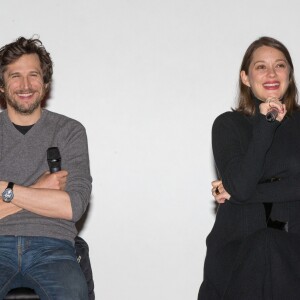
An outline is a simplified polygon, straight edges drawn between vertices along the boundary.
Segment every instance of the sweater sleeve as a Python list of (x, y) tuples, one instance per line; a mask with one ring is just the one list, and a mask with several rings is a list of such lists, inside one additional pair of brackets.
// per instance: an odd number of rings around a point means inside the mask
[(85, 211), (88, 205), (91, 193), (92, 183), (92, 179), (90, 173), (89, 159), (87, 138), (86, 131), (83, 125), (77, 121), (70, 119), (60, 125), (62, 130), (60, 130), (61, 135), (59, 139), (60, 143), (59, 147), (61, 151), (62, 161), (62, 168), (68, 171), (68, 178), (66, 188), (66, 192), (69, 194), (71, 202), (73, 218), (73, 222), (77, 222), (81, 217)]
[(267, 122), (262, 114), (258, 114), (252, 118), (250, 123), (249, 118), (237, 112), (228, 112), (219, 116), (214, 122), (212, 130), (212, 144), (215, 161), (226, 191), (231, 195), (230, 201), (237, 203), (244, 203), (249, 201), (256, 190), (259, 181), (263, 173), (265, 157), (267, 152), (271, 145), (276, 128), (281, 124), (277, 121), (273, 122)]
[(251, 203), (272, 202), (286, 202), (299, 201), (300, 197), (300, 175), (295, 175), (295, 176), (284, 178), (278, 181), (271, 182), (258, 184), (255, 192), (251, 198)]

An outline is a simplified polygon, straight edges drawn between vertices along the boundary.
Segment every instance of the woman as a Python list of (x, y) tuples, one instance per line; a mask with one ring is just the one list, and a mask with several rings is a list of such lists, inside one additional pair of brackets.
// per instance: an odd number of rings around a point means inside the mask
[(202, 300), (233, 299), (243, 300), (300, 299), (300, 114), (297, 90), (294, 78), (294, 68), (289, 52), (283, 44), (273, 38), (262, 37), (252, 43), (247, 50), (241, 63), (239, 86), (239, 102), (235, 111), (223, 113), (215, 120), (212, 131), (212, 142), (215, 161), (222, 180), (213, 183), (213, 194), (219, 203), (218, 211), (213, 229), (207, 238), (207, 253), (204, 269), (204, 279), (200, 289), (198, 299)]

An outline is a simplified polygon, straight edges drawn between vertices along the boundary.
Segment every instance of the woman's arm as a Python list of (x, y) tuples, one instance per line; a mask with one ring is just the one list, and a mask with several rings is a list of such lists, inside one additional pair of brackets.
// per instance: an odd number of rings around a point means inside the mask
[(225, 190), (231, 195), (231, 202), (242, 203), (247, 202), (255, 192), (258, 183), (263, 174), (265, 158), (266, 154), (272, 143), (274, 134), (281, 122), (267, 122), (264, 115), (259, 114), (251, 118), (236, 112), (228, 112), (218, 117), (213, 124), (212, 135), (212, 143), (214, 156), (217, 167), (222, 179)]
[[(295, 177), (286, 178), (276, 181), (263, 183), (259, 183), (255, 191), (251, 197), (251, 203), (267, 203), (286, 202), (299, 201), (300, 197), (300, 175)], [(224, 203), (226, 200), (230, 200), (231, 196), (225, 189), (221, 180), (216, 180), (212, 182), (212, 194), (216, 202), (220, 203)]]
[(276, 181), (258, 184), (254, 194), (251, 198), (251, 203), (264, 202), (282, 202), (299, 201), (300, 197), (300, 175), (294, 175), (296, 176), (281, 179)]

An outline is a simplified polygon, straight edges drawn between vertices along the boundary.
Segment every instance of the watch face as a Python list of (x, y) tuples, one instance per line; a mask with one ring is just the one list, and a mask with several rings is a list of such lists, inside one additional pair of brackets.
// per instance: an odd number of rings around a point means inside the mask
[(9, 202), (13, 199), (14, 193), (13, 195), (13, 190), (9, 188), (7, 188), (7, 190), (6, 188), (2, 194), (2, 198), (4, 202)]

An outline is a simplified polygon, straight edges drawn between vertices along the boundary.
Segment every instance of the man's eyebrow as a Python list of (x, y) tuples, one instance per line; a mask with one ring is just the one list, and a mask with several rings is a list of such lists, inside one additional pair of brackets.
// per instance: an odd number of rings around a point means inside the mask
[(18, 71), (14, 71), (12, 72), (8, 72), (8, 76), (17, 75), (15, 74), (20, 74), (20, 72)]

